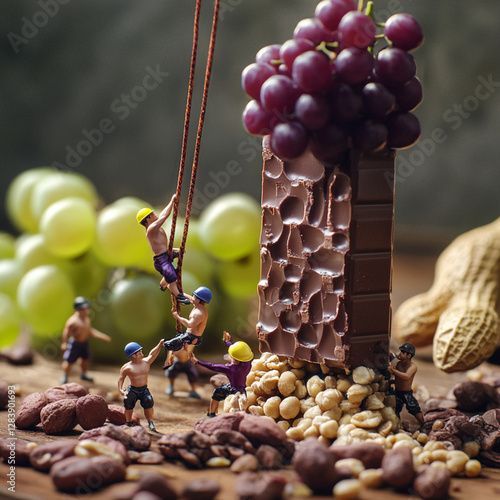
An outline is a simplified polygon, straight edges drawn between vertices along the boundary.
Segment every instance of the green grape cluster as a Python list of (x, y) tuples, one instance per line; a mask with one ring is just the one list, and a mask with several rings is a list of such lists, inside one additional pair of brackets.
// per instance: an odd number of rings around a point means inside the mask
[[(81, 174), (41, 167), (23, 171), (9, 185), (5, 202), (7, 215), (19, 234), (15, 235), (0, 232), (0, 348), (14, 344), (21, 330), (26, 329), (30, 332), (33, 346), (43, 352), (56, 352), (65, 322), (73, 312), (73, 298), (81, 294), (90, 300), (93, 326), (113, 336), (111, 343), (96, 343), (93, 347), (93, 357), (101, 361), (122, 361), (123, 345), (133, 340), (152, 346), (162, 337), (169, 338), (175, 335), (176, 326), (170, 310), (172, 306), (170, 293), (162, 293), (159, 288), (160, 276), (154, 268), (152, 254), (143, 229), (136, 221), (137, 211), (150, 203), (133, 196), (127, 196), (108, 204), (103, 201), (92, 182)], [(255, 309), (260, 266), (260, 242), (261, 204), (244, 193), (231, 193), (215, 199), (204, 209), (198, 218), (191, 217), (182, 268), (182, 289), (189, 294), (200, 285), (211, 287), (215, 298), (211, 303), (206, 335), (220, 336), (222, 330), (251, 331), (247, 319)], [(180, 247), (184, 220), (178, 217), (173, 247)], [(171, 218), (163, 226), (169, 236)]]

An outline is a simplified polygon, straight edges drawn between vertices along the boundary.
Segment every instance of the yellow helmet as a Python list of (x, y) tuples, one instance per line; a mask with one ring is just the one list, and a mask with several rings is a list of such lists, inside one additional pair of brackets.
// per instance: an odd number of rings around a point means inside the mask
[(142, 221), (148, 216), (152, 213), (153, 213), (153, 209), (149, 208), (142, 208), (142, 209), (138, 211), (136, 218), (139, 225), (141, 225)]
[(249, 346), (245, 342), (239, 341), (230, 346), (228, 350), (229, 355), (236, 360), (243, 362), (247, 362), (253, 359), (253, 353)]

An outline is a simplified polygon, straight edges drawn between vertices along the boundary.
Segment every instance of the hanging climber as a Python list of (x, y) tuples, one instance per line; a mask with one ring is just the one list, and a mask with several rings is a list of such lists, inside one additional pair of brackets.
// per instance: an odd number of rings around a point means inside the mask
[(138, 223), (146, 228), (146, 236), (154, 254), (154, 267), (163, 277), (160, 283), (161, 290), (165, 291), (167, 287), (181, 304), (186, 305), (191, 303), (189, 299), (180, 291), (177, 282), (177, 273), (171, 259), (178, 257), (178, 252), (173, 251), (173, 257), (170, 256), (168, 250), (168, 238), (162, 226), (169, 216), (177, 197), (174, 193), (169, 203), (157, 217), (151, 208), (143, 208), (137, 214), (137, 219)]
[(164, 369), (172, 364), (174, 360), (174, 353), (184, 348), (189, 352), (193, 351), (195, 346), (200, 346), (202, 339), (202, 335), (206, 326), (208, 318), (208, 312), (205, 307), (210, 301), (212, 297), (212, 293), (209, 288), (202, 286), (196, 289), (193, 293), (193, 297), (190, 297), (193, 305), (193, 309), (190, 313), (188, 318), (182, 318), (174, 308), (171, 312), (176, 320), (186, 327), (186, 332), (179, 332), (173, 339), (164, 341), (164, 348), (168, 351), (167, 358)]

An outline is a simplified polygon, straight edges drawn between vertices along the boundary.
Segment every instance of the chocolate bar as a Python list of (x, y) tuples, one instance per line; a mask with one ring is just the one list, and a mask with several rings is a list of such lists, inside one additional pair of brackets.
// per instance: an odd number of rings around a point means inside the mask
[(295, 160), (283, 161), (274, 155), (269, 146), (269, 137), (263, 139), (263, 156), (261, 256), (261, 277), (258, 285), (259, 299), (259, 315), (257, 331), (261, 352), (267, 352), (337, 368), (351, 369), (361, 365), (380, 369), (387, 367), (390, 335), (394, 196), (394, 170), (395, 152), (389, 151), (367, 157), (352, 149), (343, 164), (332, 166), (323, 165), (308, 151)]

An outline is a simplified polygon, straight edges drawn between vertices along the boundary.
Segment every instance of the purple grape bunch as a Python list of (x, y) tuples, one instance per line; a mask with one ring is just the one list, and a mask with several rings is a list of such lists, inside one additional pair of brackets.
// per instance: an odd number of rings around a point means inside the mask
[(316, 6), (314, 18), (300, 20), (294, 31), (293, 38), (282, 43), (264, 47), (257, 53), (255, 62), (246, 67), (242, 74), (242, 87), (251, 98), (243, 113), (243, 122), (250, 135), (271, 135), (271, 147), (274, 153), (283, 159), (292, 159), (302, 154), (308, 146), (319, 160), (327, 164), (334, 164), (342, 160), (348, 148), (356, 148), (366, 154), (377, 152), (385, 148), (400, 149), (412, 146), (420, 136), (420, 122), (412, 112), (422, 101), (422, 86), (416, 75), (416, 64), (411, 52), (423, 43), (423, 32), (418, 22), (410, 14), (400, 13), (392, 15), (381, 28), (372, 18), (373, 2), (360, 1), (359, 5), (353, 0), (323, 0)]

